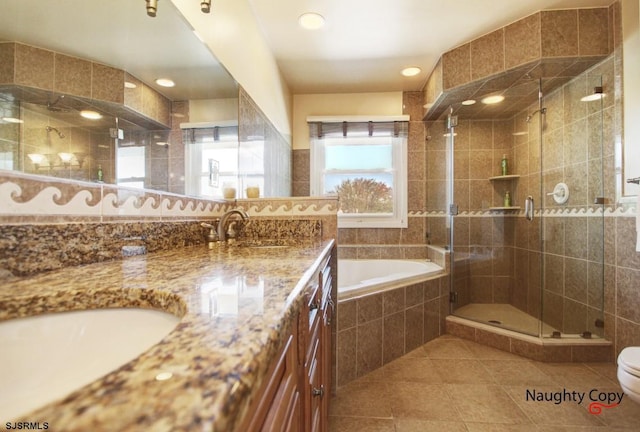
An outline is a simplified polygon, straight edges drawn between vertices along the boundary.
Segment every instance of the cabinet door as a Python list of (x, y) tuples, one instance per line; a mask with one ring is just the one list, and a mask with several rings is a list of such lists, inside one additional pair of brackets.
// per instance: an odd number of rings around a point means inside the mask
[(285, 430), (298, 431), (302, 429), (302, 407), (300, 401), (300, 395), (298, 369), (298, 353), (297, 330), (294, 330), (285, 343), (280, 353), (267, 373), (267, 377), (257, 394), (257, 398), (250, 407), (245, 419), (236, 430), (244, 432), (251, 431), (281, 431)]
[(308, 382), (309, 384), (307, 396), (308, 406), (308, 418), (309, 431), (314, 432), (320, 432), (324, 423), (322, 416), (322, 402), (324, 395), (324, 390), (322, 386), (322, 373), (319, 362), (321, 351), (320, 337), (315, 340), (312, 358), (310, 358), (308, 370)]
[(322, 412), (323, 426), (321, 430), (328, 431), (329, 403), (331, 398), (332, 366), (332, 345), (331, 328), (333, 317), (333, 302), (329, 294), (323, 315), (321, 343), (321, 356), (322, 388), (324, 392), (322, 399), (321, 410)]

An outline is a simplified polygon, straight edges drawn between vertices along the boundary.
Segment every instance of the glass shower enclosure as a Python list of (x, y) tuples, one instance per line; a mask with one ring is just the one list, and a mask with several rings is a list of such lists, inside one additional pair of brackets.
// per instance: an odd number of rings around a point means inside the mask
[[(504, 93), (491, 93), (486, 96), (504, 96), (504, 101), (494, 104), (466, 101), (450, 108), (431, 128), (431, 135), (443, 134), (446, 163), (446, 227), (451, 269), (451, 313), (456, 316), (537, 337), (574, 338), (604, 338), (603, 308), (604, 264), (604, 217), (603, 162), (606, 150), (603, 144), (604, 117), (607, 113), (606, 99), (602, 94), (602, 79), (597, 70), (585, 73), (559, 86), (550, 79), (523, 79)], [(524, 105), (522, 95), (536, 95), (535, 102)]]

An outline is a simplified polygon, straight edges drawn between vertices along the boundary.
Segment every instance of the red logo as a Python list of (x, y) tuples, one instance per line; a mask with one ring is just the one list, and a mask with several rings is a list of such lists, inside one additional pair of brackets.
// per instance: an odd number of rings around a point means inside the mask
[(590, 413), (596, 415), (600, 415), (602, 412), (603, 408), (609, 409), (615, 407), (619, 405), (619, 403), (606, 404), (599, 402), (591, 402), (589, 405), (588, 409)]

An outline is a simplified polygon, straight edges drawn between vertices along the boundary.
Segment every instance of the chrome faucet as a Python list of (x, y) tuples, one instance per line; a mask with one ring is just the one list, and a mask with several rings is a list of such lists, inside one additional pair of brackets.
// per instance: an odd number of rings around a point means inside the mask
[(224, 242), (227, 240), (227, 221), (233, 214), (237, 214), (241, 216), (242, 220), (245, 220), (249, 218), (249, 216), (244, 210), (240, 209), (232, 209), (222, 215), (218, 224), (218, 237), (219, 241)]

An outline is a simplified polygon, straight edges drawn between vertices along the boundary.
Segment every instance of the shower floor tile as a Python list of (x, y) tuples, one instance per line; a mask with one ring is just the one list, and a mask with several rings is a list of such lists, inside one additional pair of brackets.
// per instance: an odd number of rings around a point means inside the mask
[(609, 392), (621, 392), (615, 379), (616, 363), (541, 363), (446, 334), (418, 348), (406, 355), (338, 389), (331, 402), (329, 432), (336, 432), (415, 432), (441, 431), (494, 432), (508, 431), (537, 432), (604, 432), (608, 431), (625, 432), (638, 431), (637, 426), (640, 422), (640, 407), (625, 396), (620, 406), (605, 411), (600, 415), (589, 414), (587, 401), (580, 404), (573, 402), (557, 404), (526, 399), (526, 390), (587, 392), (594, 387)]
[[(475, 321), (492, 324), (497, 326), (527, 334), (537, 336), (540, 331), (539, 327), (540, 323), (538, 319), (515, 307), (509, 304), (503, 304), (497, 303), (493, 304), (473, 303), (455, 309), (454, 315)], [(555, 329), (547, 324), (543, 324), (542, 335), (550, 335)]]

